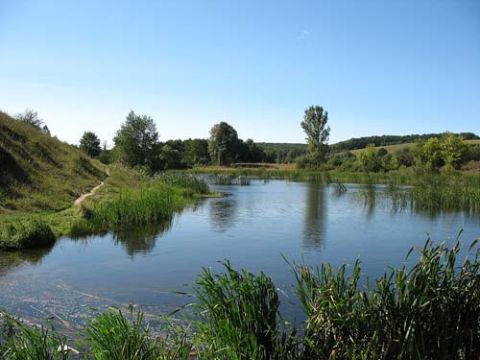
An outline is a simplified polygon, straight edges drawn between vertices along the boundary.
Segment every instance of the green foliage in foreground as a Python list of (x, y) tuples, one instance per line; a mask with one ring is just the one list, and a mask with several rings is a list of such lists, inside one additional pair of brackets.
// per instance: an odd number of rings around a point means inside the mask
[[(460, 248), (458, 243), (450, 248), (427, 241), (416, 264), (410, 268), (391, 269), (373, 283), (363, 281), (361, 266), (358, 261), (350, 268), (344, 265), (335, 270), (327, 263), (320, 267), (292, 266), (297, 282), (297, 294), (306, 317), (305, 326), (299, 333), (290, 330), (280, 322), (278, 291), (270, 277), (262, 273), (256, 276), (244, 270), (236, 272), (227, 261), (224, 273), (217, 274), (205, 269), (198, 279), (196, 289), (198, 300), (193, 307), (194, 319), (191, 323), (191, 330), (168, 327), (164, 335), (153, 338), (141, 312), (135, 314), (132, 308), (129, 316), (116, 309), (102, 314), (90, 321), (83, 333), (85, 348), (83, 358), (123, 360), (224, 359), (250, 360), (293, 359), (478, 359), (480, 355), (480, 254), (476, 241), (470, 246), (477, 251), (460, 264), (458, 260)], [(63, 352), (65, 341), (50, 328), (31, 328), (8, 317), (0, 333), (0, 354), (3, 359), (66, 359), (69, 355)]]
[(66, 360), (70, 359), (70, 354), (66, 349), (66, 338), (59, 336), (51, 324), (39, 328), (26, 326), (16, 319), (6, 314), (0, 331), (0, 341), (3, 337), (3, 343), (0, 343), (0, 359), (9, 360)]
[(296, 353), (297, 348), (293, 335), (281, 336), (277, 324), (280, 304), (278, 294), (271, 278), (262, 273), (257, 276), (244, 270), (238, 273), (228, 262), (224, 264), (226, 274), (214, 274), (206, 268), (197, 281), (197, 294), (198, 300), (197, 311), (201, 316), (201, 320), (196, 323), (198, 336), (197, 340), (198, 348), (201, 358), (230, 359), (283, 359)]
[(299, 295), (307, 317), (305, 351), (307, 358), (423, 359), (472, 359), (480, 356), (480, 264), (478, 254), (459, 268), (457, 262), (459, 244), (450, 249), (427, 242), (422, 250), (419, 262), (410, 270), (405, 267), (390, 271), (376, 281), (374, 286), (363, 289), (358, 285), (362, 274), (360, 264), (356, 263), (348, 275), (345, 265), (335, 271), (328, 264), (318, 268), (298, 267), (296, 271)]

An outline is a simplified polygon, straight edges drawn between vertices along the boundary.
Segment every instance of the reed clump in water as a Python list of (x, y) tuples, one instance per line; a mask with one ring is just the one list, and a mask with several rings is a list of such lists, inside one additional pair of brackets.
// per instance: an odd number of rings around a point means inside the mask
[(159, 174), (155, 178), (164, 184), (179, 188), (186, 189), (196, 194), (200, 194), (205, 195), (211, 193), (207, 183), (203, 180), (193, 175), (184, 172), (172, 171), (167, 171)]

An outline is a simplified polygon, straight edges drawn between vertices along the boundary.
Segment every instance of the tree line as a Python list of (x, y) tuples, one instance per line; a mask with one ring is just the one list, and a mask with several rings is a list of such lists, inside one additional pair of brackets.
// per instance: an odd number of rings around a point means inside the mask
[(89, 155), (107, 163), (117, 161), (131, 167), (142, 167), (151, 172), (155, 172), (168, 169), (178, 169), (211, 164), (224, 166), (236, 162), (244, 162), (249, 163), (266, 162), (270, 160), (265, 151), (250, 139), (244, 141), (238, 137), (237, 131), (226, 122), (221, 122), (211, 127), (209, 139), (169, 140), (161, 143), (159, 136), (154, 120), (146, 115), (138, 115), (131, 111), (113, 139), (114, 147), (110, 150), (100, 146), (100, 140), (96, 134), (90, 131), (86, 131), (80, 140), (79, 147)]
[[(160, 141), (159, 136), (154, 120), (148, 115), (138, 115), (132, 110), (114, 136), (112, 149), (108, 148), (106, 142), (102, 143), (93, 131), (85, 131), (79, 143), (79, 148), (91, 157), (96, 158), (105, 163), (118, 162), (131, 167), (141, 167), (152, 173), (168, 169), (179, 169), (207, 165), (229, 165), (233, 163), (296, 163), (299, 168), (323, 170), (360, 171), (389, 171), (407, 167), (431, 171), (442, 169), (456, 169), (470, 162), (480, 161), (480, 144), (467, 146), (464, 140), (479, 139), (477, 135), (470, 133), (452, 134), (454, 133), (395, 136), (390, 135), (355, 138), (332, 145), (328, 145), (330, 132), (328, 113), (322, 106), (310, 106), (305, 110), (303, 120), (300, 125), (305, 133), (307, 145), (301, 144), (285, 144), (255, 143), (252, 139), (242, 140), (235, 129), (226, 122), (217, 123), (211, 129), (209, 139), (196, 139)], [(27, 123), (40, 131), (49, 134), (48, 128), (36, 112), (27, 109), (24, 113), (14, 116), (19, 120)], [(402, 147), (390, 152), (380, 146), (406, 143), (415, 142), (414, 147)], [(352, 152), (349, 149), (356, 149), (364, 144), (363, 150)]]

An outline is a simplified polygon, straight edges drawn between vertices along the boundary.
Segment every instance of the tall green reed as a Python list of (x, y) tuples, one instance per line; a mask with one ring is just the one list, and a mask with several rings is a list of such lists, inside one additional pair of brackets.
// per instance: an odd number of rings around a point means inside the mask
[(279, 315), (279, 301), (278, 294), (271, 278), (262, 273), (257, 276), (244, 270), (239, 272), (233, 269), (229, 262), (222, 263), (226, 273), (214, 274), (208, 269), (204, 269), (197, 282), (196, 290), (198, 301), (195, 308), (200, 320), (196, 321), (197, 336), (196, 343), (201, 358), (230, 359), (294, 359), (298, 349), (294, 335), (286, 332), (282, 333), (278, 325)]
[(71, 358), (71, 354), (66, 345), (66, 339), (57, 334), (53, 326), (49, 323), (45, 326), (37, 327), (25, 325), (20, 321), (7, 314), (3, 313), (0, 331), (0, 354), (2, 360), (67, 360)]
[(315, 268), (301, 266), (295, 268), (299, 297), (307, 317), (307, 322), (304, 340), (304, 356), (308, 358), (342, 359), (347, 358), (408, 359), (471, 359), (480, 357), (480, 263), (478, 250), (474, 258), (458, 264), (459, 243), (449, 250), (443, 245), (433, 245), (429, 240), (420, 252), (421, 256), (417, 264), (410, 269), (391, 270), (375, 281), (374, 286), (360, 287), (361, 267), (358, 261), (348, 273), (345, 264), (336, 271), (328, 264)]

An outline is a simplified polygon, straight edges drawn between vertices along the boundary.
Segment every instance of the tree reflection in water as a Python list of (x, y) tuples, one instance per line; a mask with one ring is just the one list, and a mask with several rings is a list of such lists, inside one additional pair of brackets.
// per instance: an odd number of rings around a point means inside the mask
[(28, 249), (20, 251), (9, 251), (1, 252), (0, 261), (0, 277), (4, 276), (10, 271), (24, 264), (38, 264), (44, 257), (50, 253), (54, 246), (52, 245), (47, 247), (35, 249)]
[(118, 244), (122, 245), (128, 255), (132, 257), (136, 254), (141, 253), (146, 254), (151, 252), (155, 247), (156, 241), (161, 234), (169, 230), (172, 226), (173, 220), (173, 216), (162, 222), (139, 226), (138, 225), (125, 228), (115, 229), (113, 232), (113, 238), (116, 245)]
[(312, 182), (306, 183), (306, 205), (305, 214), (304, 241), (304, 248), (317, 248), (323, 245), (325, 231), (327, 212), (327, 205), (326, 203), (327, 199), (325, 185)]
[(221, 231), (225, 231), (226, 230), (235, 223), (236, 214), (237, 208), (237, 204), (236, 199), (232, 196), (228, 196), (221, 198), (217, 199), (213, 199), (210, 202), (209, 215), (212, 226)]

